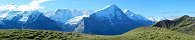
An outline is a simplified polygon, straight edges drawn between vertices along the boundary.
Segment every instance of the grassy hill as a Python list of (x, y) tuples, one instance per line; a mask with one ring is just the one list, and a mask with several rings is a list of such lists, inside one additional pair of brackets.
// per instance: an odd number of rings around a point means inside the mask
[(189, 34), (193, 34), (194, 36), (195, 32), (195, 17), (189, 17), (188, 15), (184, 15), (186, 16), (181, 16), (183, 17), (179, 18), (172, 20), (164, 20), (159, 22), (155, 24), (154, 23), (154, 27), (161, 27), (173, 30), (177, 30), (176, 31), (185, 33)]
[(40, 30), (0, 30), (0, 39), (11, 40), (16, 39), (25, 40), (30, 39), (39, 40), (43, 39), (44, 40), (54, 40), (54, 39), (58, 40), (56, 39), (60, 40), (58, 39), (63, 40), (191, 40), (195, 39), (195, 36), (193, 35), (183, 33), (171, 30), (165, 28), (153, 27), (142, 27), (135, 29), (126, 33), (122, 35), (108, 36), (104, 35), (100, 35), (86, 34), (77, 33), (63, 32), (56, 31)]
[(191, 40), (195, 39), (195, 37), (192, 35), (187, 34), (175, 31), (164, 28), (154, 27), (140, 27), (142, 28), (138, 28), (136, 29), (131, 31), (124, 34), (123, 33), (123, 37), (121, 38), (126, 38), (136, 40)]

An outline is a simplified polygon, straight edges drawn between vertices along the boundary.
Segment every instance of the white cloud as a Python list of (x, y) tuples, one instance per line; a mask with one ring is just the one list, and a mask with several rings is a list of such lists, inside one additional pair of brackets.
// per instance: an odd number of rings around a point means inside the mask
[(13, 4), (9, 4), (4, 6), (0, 6), (0, 10), (13, 10), (22, 11), (35, 10), (43, 8), (40, 4), (48, 1), (49, 0), (33, 0), (29, 3), (24, 5), (21, 5), (17, 6)]

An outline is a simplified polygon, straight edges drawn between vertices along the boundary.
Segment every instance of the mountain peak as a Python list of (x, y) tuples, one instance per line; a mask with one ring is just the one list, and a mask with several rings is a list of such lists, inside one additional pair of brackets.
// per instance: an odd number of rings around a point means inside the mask
[(105, 8), (108, 9), (120, 9), (116, 6), (118, 5), (112, 4), (110, 5), (109, 5)]
[(117, 5), (113, 4), (110, 5), (106, 7), (117, 7)]
[(37, 14), (35, 15), (39, 14), (43, 14), (41, 12), (37, 10), (33, 10), (32, 13), (33, 14)]
[(122, 10), (115, 5), (116, 4), (112, 4), (110, 5), (109, 5), (102, 9), (95, 11), (96, 12), (104, 10), (108, 10), (112, 11), (115, 10), (119, 10), (117, 9)]
[(58, 9), (55, 11), (65, 11), (70, 9)]
[[(94, 13), (94, 15), (95, 15), (102, 18), (108, 18), (109, 19), (113, 17), (121, 18), (122, 16), (126, 16), (120, 8), (113, 4), (111, 5), (110, 5), (105, 8), (99, 10)], [(93, 15), (93, 14), (92, 13), (92, 15)]]
[(133, 16), (135, 13), (134, 13), (129, 10), (124, 10), (124, 12), (125, 14)]
[(75, 9), (57, 9), (57, 11), (69, 10), (74, 11), (78, 11)]
[(183, 15), (185, 16), (182, 16), (182, 18), (191, 17), (187, 15)]
[(131, 11), (127, 9), (128, 10), (124, 10), (124, 13), (129, 12)]

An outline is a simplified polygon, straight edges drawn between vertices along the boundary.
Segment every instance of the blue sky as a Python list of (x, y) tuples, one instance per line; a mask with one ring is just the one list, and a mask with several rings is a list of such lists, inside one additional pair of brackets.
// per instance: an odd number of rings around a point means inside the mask
[[(128, 9), (135, 13), (141, 14), (142, 15), (146, 17), (153, 17), (158, 19), (166, 17), (171, 18), (178, 17), (184, 15), (186, 15), (195, 16), (195, 0), (49, 0), (49, 1), (41, 3), (40, 4), (41, 8), (42, 7), (44, 8), (38, 10), (45, 10), (49, 11), (59, 9), (69, 9), (86, 10), (96, 10), (104, 8), (106, 6), (111, 5), (109, 4), (114, 4), (116, 5), (123, 10)], [(33, 1), (31, 0), (8, 0), (10, 1), (6, 0), (0, 0), (0, 5), (12, 4), (10, 3), (17, 5), (24, 5), (29, 3)]]

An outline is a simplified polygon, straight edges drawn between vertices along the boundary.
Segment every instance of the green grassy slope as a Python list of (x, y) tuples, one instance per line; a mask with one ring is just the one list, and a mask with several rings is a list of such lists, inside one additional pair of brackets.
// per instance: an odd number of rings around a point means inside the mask
[(79, 33), (65, 32), (54, 31), (46, 30), (20, 30), (14, 29), (12, 30), (0, 30), (0, 40), (15, 40), (13, 39), (20, 40), (110, 40), (116, 38), (114, 37), (119, 37), (117, 36), (108, 36), (100, 35), (86, 34)]
[(194, 35), (195, 33), (195, 17), (190, 17), (186, 15), (184, 16), (183, 17), (172, 20), (167, 20), (161, 21), (155, 24), (154, 23), (154, 27), (161, 27), (169, 29), (174, 30), (185, 33), (192, 34)]
[(131, 31), (124, 34), (123, 33), (123, 37), (121, 38), (126, 38), (136, 40), (191, 40), (195, 39), (195, 37), (192, 35), (187, 34), (178, 32), (176, 31), (170, 30), (165, 28), (153, 27), (140, 27), (142, 28), (138, 28), (136, 29)]
[(67, 33), (69, 32), (66, 33), (54, 31), (49, 31), (43, 30), (45, 31), (41, 30), (0, 30), (0, 39), (10, 40), (13, 39), (19, 39), (23, 40), (30, 39), (37, 39), (35, 40), (43, 39), (47, 40), (48, 39), (52, 39), (50, 40), (55, 39), (80, 39), (78, 38), (82, 35), (81, 34), (75, 33)]
[(56, 39), (60, 40), (58, 39), (63, 40), (191, 40), (195, 39), (195, 37), (192, 35), (187, 34), (178, 32), (176, 31), (170, 30), (165, 28), (153, 27), (140, 27), (142, 28), (138, 28), (128, 32), (122, 35), (109, 36), (103, 35), (99, 35), (85, 34), (77, 33), (61, 32), (55, 31), (39, 30), (0, 30), (0, 39), (10, 40), (15, 39), (27, 40), (27, 39), (42, 40), (40, 39), (47, 40), (52, 40)]

